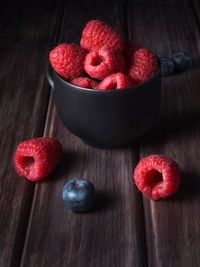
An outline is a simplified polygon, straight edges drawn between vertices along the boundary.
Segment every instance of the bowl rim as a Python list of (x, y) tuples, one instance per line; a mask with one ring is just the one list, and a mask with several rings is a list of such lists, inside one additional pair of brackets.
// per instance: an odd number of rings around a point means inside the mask
[(65, 80), (58, 74), (56, 72), (53, 68), (49, 60), (48, 61), (49, 66), (51, 69), (51, 70), (58, 80), (59, 79), (64, 85), (72, 87), (83, 92), (88, 92), (102, 94), (120, 94), (127, 91), (132, 90), (136, 90), (142, 88), (149, 83), (151, 83), (156, 77), (160, 75), (161, 77), (161, 64), (159, 59), (157, 55), (159, 66), (157, 72), (148, 80), (147, 81), (134, 86), (118, 89), (103, 90), (101, 89), (94, 89), (81, 87), (74, 85), (69, 82), (68, 82)]

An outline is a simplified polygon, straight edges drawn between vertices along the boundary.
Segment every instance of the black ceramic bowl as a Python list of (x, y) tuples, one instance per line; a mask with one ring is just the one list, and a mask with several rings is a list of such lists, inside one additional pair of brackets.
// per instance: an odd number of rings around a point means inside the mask
[(65, 81), (54, 71), (49, 62), (48, 61), (46, 68), (46, 74), (50, 85), (54, 90), (55, 102), (59, 116), (66, 128), (79, 137), (86, 143), (92, 146), (100, 148), (114, 148), (121, 147), (131, 142), (146, 132), (151, 127), (158, 117), (160, 104), (161, 80), (161, 72), (160, 67), (156, 74), (148, 81), (137, 86), (123, 89), (113, 90), (99, 90), (82, 88), (71, 84)]

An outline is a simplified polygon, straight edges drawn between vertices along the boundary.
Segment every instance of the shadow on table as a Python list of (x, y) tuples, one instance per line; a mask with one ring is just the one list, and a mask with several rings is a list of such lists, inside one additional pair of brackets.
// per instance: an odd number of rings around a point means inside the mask
[(179, 188), (177, 192), (172, 196), (170, 198), (171, 201), (180, 201), (184, 200), (193, 199), (199, 195), (200, 195), (200, 176), (198, 175), (194, 172), (184, 171), (186, 172), (181, 172), (181, 180)]
[(108, 209), (111, 205), (115, 205), (115, 204), (119, 199), (120, 198), (113, 193), (104, 191), (97, 191), (95, 194), (95, 202), (93, 207), (92, 210), (88, 211), (89, 213), (93, 213)]
[(154, 145), (158, 145), (162, 144), (166, 140), (186, 136), (186, 137), (196, 133), (200, 133), (200, 110), (198, 111), (193, 111), (189, 113), (187, 112), (171, 112), (168, 114), (162, 115), (156, 125), (153, 127), (145, 134), (136, 141), (142, 146), (147, 145), (147, 146), (151, 145), (153, 147)]
[(64, 177), (62, 176), (67, 176), (72, 169), (80, 163), (80, 157), (81, 157), (80, 153), (70, 152), (63, 152), (60, 162), (59, 162), (51, 176), (52, 176), (52, 179), (49, 179), (49, 182), (55, 181), (55, 182)]

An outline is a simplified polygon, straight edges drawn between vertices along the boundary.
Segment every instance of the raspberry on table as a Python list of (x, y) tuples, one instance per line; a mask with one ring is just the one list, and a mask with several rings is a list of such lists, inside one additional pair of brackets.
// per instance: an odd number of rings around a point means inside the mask
[(62, 153), (62, 149), (61, 145), (57, 139), (48, 137), (39, 138), (27, 140), (24, 141), (18, 145), (14, 157), (14, 165), (16, 170), (19, 175), (27, 178), (32, 181), (38, 181), (44, 178), (50, 174), (55, 168), (60, 159)]
[(99, 83), (96, 81), (92, 79), (85, 77), (80, 77), (73, 79), (71, 82), (71, 84), (81, 87), (86, 88), (95, 89), (98, 85)]
[(138, 49), (134, 54), (131, 61), (130, 66), (128, 73), (129, 75), (136, 84), (139, 84), (147, 81), (148, 80), (157, 72), (158, 68), (158, 60), (155, 54), (151, 51), (147, 49)]
[(149, 199), (158, 200), (162, 198), (165, 198), (175, 193), (178, 189), (180, 181), (180, 172), (178, 164), (173, 160), (165, 156), (159, 155), (151, 155), (142, 159), (138, 164), (135, 169), (134, 174), (134, 178), (136, 185), (141, 192)]
[(124, 58), (128, 68), (129, 64), (130, 65), (132, 58), (135, 52), (140, 49), (140, 44), (137, 42), (133, 40), (127, 40), (129, 41), (125, 41), (125, 46), (124, 51), (123, 55), (124, 53)]
[(52, 50), (49, 55), (49, 59), (52, 66), (57, 73), (64, 79), (68, 81), (69, 81), (77, 77), (80, 77), (84, 72), (84, 61), (86, 53), (86, 51), (82, 48), (76, 45), (72, 44), (65, 43), (59, 45)]
[(111, 73), (124, 72), (125, 70), (125, 62), (121, 54), (115, 52), (111, 49), (107, 47), (100, 47), (102, 48), (95, 49), (89, 52), (86, 56), (84, 64), (84, 68), (85, 70), (91, 77), (96, 78), (102, 80), (109, 75), (113, 74)]
[(104, 22), (99, 20), (90, 20), (86, 25), (82, 33), (82, 37), (80, 43), (81, 47), (89, 51), (93, 49), (99, 48), (103, 46), (106, 46), (118, 52), (122, 53), (122, 52), (124, 48), (124, 41), (120, 34), (116, 31), (110, 26)]
[(97, 89), (108, 90), (116, 89), (120, 89), (129, 87), (134, 86), (134, 84), (129, 77), (125, 75), (122, 73), (116, 73), (107, 77), (98, 85)]

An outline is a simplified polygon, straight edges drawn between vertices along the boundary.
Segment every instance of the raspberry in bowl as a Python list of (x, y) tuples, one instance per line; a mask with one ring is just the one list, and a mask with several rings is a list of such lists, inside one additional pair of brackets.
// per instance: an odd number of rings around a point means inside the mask
[(160, 67), (153, 77), (146, 82), (131, 87), (120, 89), (114, 89), (108, 90), (83, 88), (72, 84), (66, 81), (57, 74), (48, 61), (46, 72), (50, 85), (53, 87), (54, 97), (58, 114), (65, 127), (73, 133), (78, 136), (86, 143), (92, 146), (100, 148), (114, 148), (121, 147), (133, 141), (142, 135), (150, 128), (158, 118), (160, 105), (161, 81), (161, 76)]
[[(144, 49), (134, 41), (128, 43), (129, 48), (128, 58), (130, 62), (127, 63), (125, 50), (127, 46), (122, 37), (111, 27), (100, 21), (93, 20), (88, 23), (83, 31), (80, 46), (67, 44), (62, 44), (52, 50), (49, 57), (50, 61), (47, 62), (46, 71), (47, 78), (54, 92), (54, 96), (58, 114), (65, 127), (80, 138), (86, 143), (92, 146), (100, 148), (116, 148), (124, 146), (130, 143), (143, 134), (150, 128), (158, 118), (160, 105), (161, 81), (161, 72), (160, 63), (158, 57), (148, 49)], [(97, 37), (99, 33), (99, 40)]]

